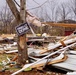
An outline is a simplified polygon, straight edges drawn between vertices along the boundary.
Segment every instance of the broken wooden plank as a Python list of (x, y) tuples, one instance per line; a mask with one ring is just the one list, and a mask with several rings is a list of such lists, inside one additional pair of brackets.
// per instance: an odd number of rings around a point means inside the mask
[(10, 54), (11, 53), (15, 53), (19, 51), (17, 50), (10, 50), (12, 51), (8, 51), (4, 52)]
[[(40, 52), (41, 54), (44, 53), (49, 52), (54, 49), (60, 47), (58, 46), (62, 46), (63, 45), (59, 42), (57, 42), (57, 43), (51, 46), (49, 43), (47, 51), (44, 51)], [(76, 42), (76, 36), (75, 38), (67, 40), (64, 41), (65, 46), (66, 45)]]
[(28, 40), (28, 42), (31, 41), (44, 41), (44, 37), (43, 39), (32, 39)]
[[(49, 65), (62, 62), (65, 61), (67, 61), (65, 60), (69, 57), (66, 56), (59, 58), (59, 55), (57, 59), (56, 57), (56, 59), (55, 58), (51, 59), (46, 59), (41, 62), (40, 62), (37, 64), (30, 67), (32, 68), (37, 68), (45, 65)], [(56, 60), (52, 60), (54, 59), (55, 59)], [(46, 61), (49, 60), (48, 62)]]
[(76, 24), (64, 23), (56, 23), (46, 22), (41, 23), (43, 24), (53, 26), (58, 26), (65, 27), (69, 27), (76, 28)]

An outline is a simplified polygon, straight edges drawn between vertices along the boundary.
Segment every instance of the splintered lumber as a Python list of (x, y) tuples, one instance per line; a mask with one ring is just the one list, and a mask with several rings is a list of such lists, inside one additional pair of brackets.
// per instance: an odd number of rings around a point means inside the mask
[[(50, 52), (50, 51), (59, 47), (63, 45), (62, 44), (61, 42), (57, 42), (57, 43), (51, 46), (49, 43), (47, 51), (43, 51), (39, 53), (43, 54), (42, 53)], [(68, 40), (63, 41), (65, 45), (66, 45), (76, 42), (76, 37)]]
[(44, 41), (44, 37), (43, 39), (31, 39), (27, 41)]
[[(65, 40), (64, 42), (66, 45), (69, 44), (76, 42), (76, 37), (68, 40)], [(53, 46), (51, 47), (49, 44), (48, 50), (54, 49), (62, 45), (59, 41), (58, 43), (57, 43)]]
[(11, 60), (14, 61), (18, 59), (18, 55), (17, 55)]
[(29, 64), (25, 64), (22, 69), (21, 69), (16, 72), (15, 72), (12, 74), (10, 75), (15, 75), (21, 72), (25, 69), (32, 66), (37, 64), (38, 63), (51, 56), (61, 51), (68, 50), (68, 48), (72, 46), (72, 47), (76, 46), (76, 43), (74, 43), (72, 44), (67, 46), (54, 52), (40, 59), (33, 63)]
[(64, 23), (58, 23), (46, 22), (41, 23), (43, 24), (52, 26), (56, 26), (65, 27), (69, 27), (76, 28), (76, 24)]
[(8, 51), (4, 52), (10, 54), (11, 53), (15, 53), (19, 51), (17, 50), (10, 50), (12, 51)]
[(37, 68), (43, 66), (47, 64), (48, 65), (54, 64), (60, 62), (66, 61), (67, 58), (69, 58), (65, 55), (61, 54), (57, 57), (52, 59), (44, 59), (44, 60), (40, 62), (35, 65), (31, 66), (31, 68)]
[(5, 38), (10, 38), (8, 39), (13, 38), (15, 37), (15, 34), (2, 34), (0, 37)]
[(10, 42), (14, 41), (15, 34), (3, 34), (1, 35), (0, 36), (0, 43), (3, 43), (7, 42), (12, 43)]
[(64, 42), (64, 41), (61, 40), (60, 42), (64, 48), (66, 46)]

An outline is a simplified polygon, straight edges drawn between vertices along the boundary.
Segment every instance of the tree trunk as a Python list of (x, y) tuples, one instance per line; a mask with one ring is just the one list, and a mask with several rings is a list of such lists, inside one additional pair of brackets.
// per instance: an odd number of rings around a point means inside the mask
[[(18, 60), (20, 64), (24, 64), (28, 62), (28, 56), (27, 49), (26, 38), (26, 34), (25, 34), (21, 36), (18, 36), (18, 51), (19, 49), (18, 54)], [(20, 0), (20, 6), (21, 4), (20, 9), (20, 13), (21, 23), (25, 23), (26, 21), (25, 16), (26, 16), (25, 12), (26, 14), (25, 9), (26, 1), (24, 0)]]
[[(25, 0), (20, 0), (20, 6), (21, 4), (20, 9), (20, 14), (16, 7), (15, 2), (14, 4), (13, 0), (6, 0), (14, 16), (15, 16), (16, 22), (17, 25), (21, 24), (25, 22), (26, 22), (25, 16), (26, 16), (25, 12), (25, 8), (26, 2)], [(18, 64), (23, 65), (28, 62), (28, 58), (27, 49), (26, 38), (26, 34), (25, 34), (21, 36), (18, 36), (18, 43), (17, 41), (18, 45)]]

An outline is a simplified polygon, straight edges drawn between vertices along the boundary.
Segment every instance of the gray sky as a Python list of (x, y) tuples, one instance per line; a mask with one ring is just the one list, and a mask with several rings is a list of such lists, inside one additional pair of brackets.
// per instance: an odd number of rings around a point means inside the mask
[[(36, 7), (40, 5), (47, 1), (47, 0), (25, 0), (27, 1), (27, 7), (28, 5), (27, 9), (28, 8)], [(0, 0), (0, 9), (5, 5), (5, 1), (7, 0)], [(66, 2), (70, 0), (55, 0), (59, 3), (62, 2)], [(18, 2), (21, 0), (16, 0)], [(50, 1), (52, 0), (49, 0)], [(36, 2), (37, 2), (37, 3), (36, 4)], [(39, 5), (38, 5), (38, 4), (39, 4)]]
[[(29, 8), (30, 7), (32, 7), (30, 6), (34, 7), (38, 5), (32, 0), (27, 0)], [(5, 1), (7, 0), (0, 0), (0, 10), (2, 6), (3, 7), (5, 5)], [(41, 4), (47, 0), (34, 0), (38, 3)], [(21, 0), (16, 0), (18, 2)]]
[(0, 0), (0, 10), (5, 4), (5, 0)]
[[(38, 13), (39, 11), (37, 12), (37, 10), (40, 10), (41, 12), (42, 8), (36, 8), (36, 7), (41, 6), (42, 4), (45, 4), (42, 6), (44, 8), (44, 11), (45, 11), (45, 9), (46, 9), (46, 11), (48, 11), (48, 15), (53, 15), (49, 13), (52, 11), (50, 9), (49, 7), (50, 7), (50, 5), (48, 5), (49, 3), (46, 2), (49, 1), (51, 2), (51, 1), (55, 1), (56, 2), (56, 4), (53, 4), (55, 6), (56, 5), (56, 6), (62, 3), (62, 2), (69, 2), (70, 0), (26, 0), (28, 2), (26, 3), (27, 9), (32, 9), (32, 10), (30, 10), (31, 12), (35, 14), (36, 12)], [(6, 2), (6, 0), (0, 0), (0, 11), (4, 5), (5, 6), (6, 3), (5, 2)], [(45, 14), (45, 13), (40, 12), (42, 13), (42, 15), (44, 16), (43, 14)], [(16, 0), (19, 3), (20, 0)], [(32, 9), (32, 8), (36, 8), (36, 9)], [(46, 8), (47, 8), (47, 9)], [(46, 18), (46, 17), (45, 18)]]

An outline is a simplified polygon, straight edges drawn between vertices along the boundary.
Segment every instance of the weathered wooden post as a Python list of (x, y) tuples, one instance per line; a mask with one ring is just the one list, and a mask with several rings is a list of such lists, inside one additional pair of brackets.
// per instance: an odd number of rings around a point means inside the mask
[[(22, 24), (26, 22), (26, 12), (25, 10), (26, 6), (25, 8), (26, 2), (26, 0), (20, 0), (20, 13), (18, 10), (13, 0), (6, 0), (6, 1), (8, 4), (16, 20), (16, 24), (18, 25)], [(24, 32), (24, 34), (19, 36), (18, 34), (18, 64), (23, 65), (28, 62), (28, 58), (27, 49), (26, 38), (26, 34)]]

